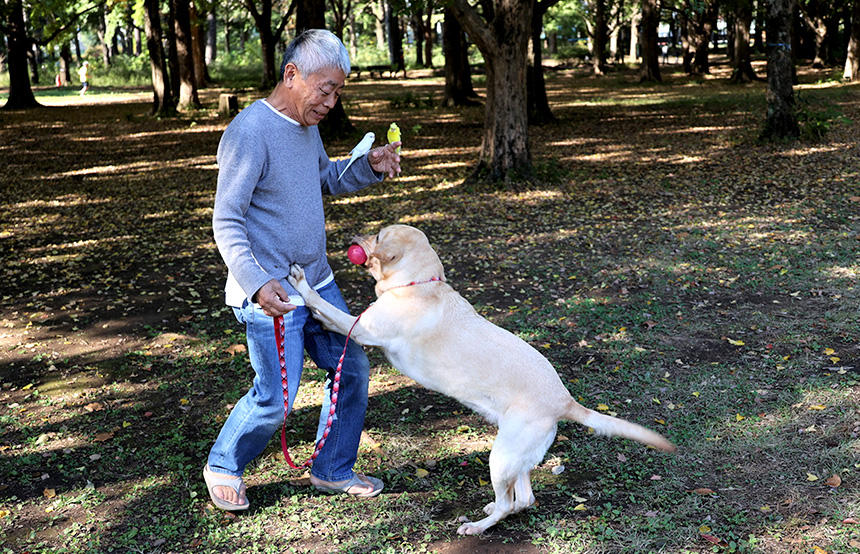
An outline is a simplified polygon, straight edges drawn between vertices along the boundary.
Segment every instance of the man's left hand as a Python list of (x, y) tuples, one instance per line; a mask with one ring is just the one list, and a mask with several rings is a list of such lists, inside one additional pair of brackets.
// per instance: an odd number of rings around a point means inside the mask
[(400, 140), (386, 145), (375, 148), (368, 153), (368, 160), (373, 170), (377, 172), (386, 174), (392, 178), (400, 174), (401, 170), (400, 165), (400, 155), (395, 151), (401, 144)]

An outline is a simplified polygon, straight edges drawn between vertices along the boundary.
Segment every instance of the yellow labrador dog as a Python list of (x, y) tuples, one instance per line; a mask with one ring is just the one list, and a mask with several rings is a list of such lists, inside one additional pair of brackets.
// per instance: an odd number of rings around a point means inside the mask
[[(453, 397), (498, 426), (498, 433), (488, 459), (495, 500), (484, 508), (487, 518), (471, 522), (462, 517), (459, 534), (479, 534), (508, 515), (522, 510), (535, 502), (530, 482), (530, 472), (542, 459), (555, 438), (558, 420), (572, 420), (592, 428), (599, 434), (623, 436), (665, 451), (675, 451), (675, 446), (658, 434), (638, 425), (587, 409), (574, 400), (547, 359), (523, 340), (485, 319), (444, 280), (443, 266), (424, 233), (410, 226), (394, 225), (383, 228), (376, 236), (357, 237), (355, 241), (367, 254), (365, 266), (376, 281), (377, 300), (360, 318), (352, 332), (352, 338), (362, 345), (380, 347), (395, 368), (427, 388)], [(301, 267), (293, 265), (289, 279), (314, 315), (326, 328), (347, 335), (357, 318), (341, 311), (325, 301), (308, 285)]]

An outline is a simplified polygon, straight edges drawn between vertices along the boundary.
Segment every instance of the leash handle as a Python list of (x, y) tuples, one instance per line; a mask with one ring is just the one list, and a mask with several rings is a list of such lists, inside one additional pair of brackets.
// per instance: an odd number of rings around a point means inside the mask
[(289, 466), (294, 469), (310, 468), (325, 443), (332, 427), (338, 399), (342, 368), (351, 334), (364, 312), (355, 318), (355, 320), (347, 335), (342, 353), (337, 364), (331, 391), (329, 412), (324, 431), (311, 456), (302, 465), (296, 465), (289, 454), (286, 439), (286, 420), (290, 410), (286, 362), (285, 357), (285, 329), (282, 315), (273, 318), (274, 323), (275, 339), (277, 347), (281, 376), (284, 401), (284, 419), (281, 431), (281, 444), (284, 457)]

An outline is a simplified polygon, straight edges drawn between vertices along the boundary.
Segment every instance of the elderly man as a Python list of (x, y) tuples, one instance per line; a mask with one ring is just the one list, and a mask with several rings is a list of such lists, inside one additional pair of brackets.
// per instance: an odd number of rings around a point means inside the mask
[[(336, 103), (351, 67), (345, 45), (333, 34), (324, 30), (308, 30), (296, 37), (285, 52), (279, 82), (266, 100), (259, 100), (242, 110), (224, 131), (217, 152), (219, 171), (213, 218), (214, 239), (227, 266), (226, 301), (246, 330), (249, 356), (255, 375), (251, 389), (236, 403), (210, 452), (203, 474), (213, 503), (224, 510), (244, 510), (249, 506), (242, 477), (247, 464), (260, 454), (284, 419), (285, 402), (281, 379), (281, 363), (286, 368), (290, 408), (296, 395), (303, 365), (304, 351), (329, 374), (318, 430), (318, 439), (328, 418), (331, 378), (344, 347), (345, 337), (322, 329), (303, 304), (302, 298), (285, 280), (292, 263), (303, 265), (309, 281), (324, 298), (343, 309), (347, 309), (327, 262), (323, 195), (352, 192), (400, 172), (399, 142), (374, 149), (353, 164), (338, 179), (348, 160), (330, 161), (324, 149), (317, 126)], [(350, 342), (343, 365), (336, 410), (327, 440), (313, 464), (310, 481), (319, 490), (369, 497), (381, 493), (382, 481), (353, 472), (367, 404), (369, 364), (361, 348)], [(280, 360), (272, 319), (284, 316), (283, 361)]]

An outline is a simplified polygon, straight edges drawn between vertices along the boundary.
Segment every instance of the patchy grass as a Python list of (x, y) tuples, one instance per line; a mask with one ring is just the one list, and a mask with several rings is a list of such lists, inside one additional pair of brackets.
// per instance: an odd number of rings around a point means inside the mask
[[(413, 385), (372, 352), (371, 399), (358, 468), (386, 480), (386, 493), (371, 501), (319, 495), (282, 461), (276, 440), (247, 473), (252, 510), (237, 517), (212, 509), (200, 473), (206, 454), (231, 406), (251, 383), (242, 330), (221, 302), (224, 268), (211, 237), (210, 222), (216, 174), (214, 152), (226, 122), (214, 116), (218, 90), (205, 92), (206, 109), (176, 120), (150, 120), (147, 92), (121, 91), (128, 97), (70, 96), (65, 107), (0, 115), (0, 160), (4, 166), (0, 245), (4, 279), (0, 284), (0, 535), (8, 552), (421, 552), (811, 552), (851, 552), (860, 549), (858, 475), (860, 464), (858, 265), (860, 190), (858, 88), (828, 80), (826, 73), (801, 72), (800, 90), (818, 138), (786, 146), (756, 143), (764, 106), (762, 84), (731, 87), (714, 77), (695, 81), (668, 71), (665, 86), (639, 87), (632, 72), (597, 80), (571, 70), (549, 75), (550, 102), (559, 121), (532, 131), (531, 146), (543, 182), (516, 193), (462, 186), (479, 149), (482, 108), (451, 110), (431, 106), (427, 99), (442, 96), (440, 78), (351, 82), (344, 101), (359, 134), (398, 122), (404, 134), (404, 176), (363, 192), (327, 201), (330, 255), (339, 281), (355, 311), (372, 302), (372, 282), (344, 258), (349, 236), (400, 221), (421, 227), (438, 250), (452, 284), (488, 318), (518, 334), (547, 355), (579, 401), (660, 430), (680, 446), (677, 455), (662, 455), (629, 442), (595, 437), (576, 425), (564, 424), (544, 463), (533, 471), (538, 505), (506, 520), (482, 537), (457, 537), (458, 516), (474, 517), (492, 496), (486, 463), (495, 430), (456, 402)], [(290, 441), (297, 459), (310, 453), (323, 376), (309, 364), (293, 417)], [(327, 144), (331, 156), (346, 155), (357, 136)]]

